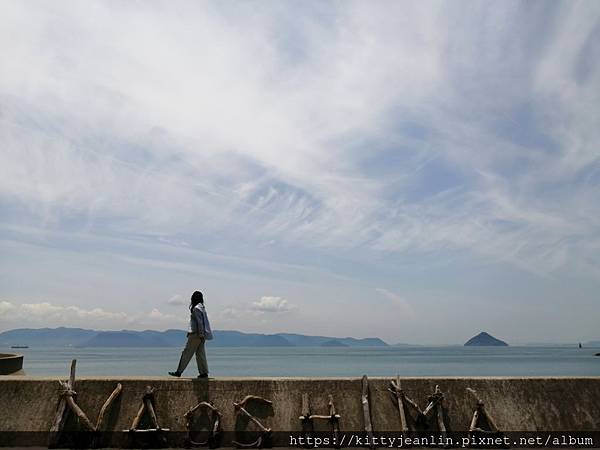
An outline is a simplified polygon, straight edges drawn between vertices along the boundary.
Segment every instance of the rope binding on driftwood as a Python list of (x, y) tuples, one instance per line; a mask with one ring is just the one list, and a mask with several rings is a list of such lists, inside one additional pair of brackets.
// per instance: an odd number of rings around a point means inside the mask
[(406, 396), (401, 386), (399, 374), (395, 379), (391, 381), (388, 390), (392, 395), (392, 399), (397, 403), (401, 429), (403, 433), (419, 430), (428, 430), (437, 429), (441, 433), (446, 433), (448, 429), (445, 418), (444, 395), (437, 384), (435, 390), (427, 399), (428, 403), (425, 410), (421, 410), (416, 402)]
[[(80, 408), (76, 402), (77, 393), (74, 389), (75, 385), (76, 359), (73, 359), (71, 363), (70, 376), (68, 381), (58, 380), (61, 389), (59, 393), (59, 401), (53, 423), (50, 429), (48, 447), (55, 447), (59, 442), (62, 435), (70, 412), (76, 415), (78, 422), (82, 424), (86, 430), (95, 433), (102, 431), (105, 417), (107, 412), (122, 391), (122, 386), (119, 382), (113, 391), (104, 403), (100, 411), (95, 425), (91, 423), (84, 411)], [(100, 444), (99, 440), (99, 436), (95, 436), (91, 447), (95, 447)]]
[(302, 421), (303, 431), (304, 435), (308, 437), (312, 436), (314, 432), (314, 420), (326, 420), (330, 423), (334, 446), (339, 444), (339, 419), (342, 417), (337, 413), (332, 394), (328, 394), (328, 399), (329, 415), (312, 414), (311, 410), (309, 394), (305, 392), (302, 396), (302, 415), (298, 418)]

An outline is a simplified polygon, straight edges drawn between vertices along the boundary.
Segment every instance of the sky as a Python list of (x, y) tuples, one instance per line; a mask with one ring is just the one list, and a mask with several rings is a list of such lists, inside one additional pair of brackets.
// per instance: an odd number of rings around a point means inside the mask
[(483, 330), (510, 343), (587, 341), (600, 338), (600, 1), (447, 2), (347, 1), (148, 2), (4, 1), (0, 5), (0, 328), (72, 326), (99, 329), (183, 329), (188, 321), (187, 305), (193, 290), (202, 290), (213, 328), (265, 333), (289, 332), (335, 336), (380, 337), (389, 343), (456, 344)]

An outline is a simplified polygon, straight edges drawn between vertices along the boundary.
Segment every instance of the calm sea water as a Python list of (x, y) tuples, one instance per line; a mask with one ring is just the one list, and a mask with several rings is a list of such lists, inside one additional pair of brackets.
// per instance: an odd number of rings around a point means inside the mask
[[(600, 349), (563, 347), (460, 347), (313, 348), (301, 347), (281, 348), (206, 348), (211, 376), (360, 376), (364, 374), (371, 376), (394, 376), (397, 372), (403, 376), (600, 376), (600, 357), (594, 356)], [(0, 352), (19, 352), (25, 355), (24, 368), (27, 375), (42, 375), (67, 376), (71, 359), (77, 358), (77, 374), (82, 375), (112, 375), (116, 376), (137, 375), (160, 376), (176, 368), (180, 353), (179, 348), (101, 348), (34, 347), (27, 349), (12, 350), (0, 347)], [(184, 375), (191, 376), (198, 375), (193, 358)]]

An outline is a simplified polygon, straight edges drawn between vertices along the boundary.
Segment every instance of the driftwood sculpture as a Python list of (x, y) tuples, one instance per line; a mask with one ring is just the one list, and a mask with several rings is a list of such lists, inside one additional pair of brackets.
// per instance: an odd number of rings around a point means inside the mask
[(333, 443), (337, 445), (339, 442), (339, 420), (341, 417), (336, 411), (336, 410), (331, 393), (328, 397), (329, 415), (324, 415), (312, 414), (310, 406), (310, 401), (308, 393), (304, 393), (302, 397), (302, 416), (298, 417), (302, 421), (303, 431), (306, 436), (311, 436), (314, 432), (314, 420), (327, 420), (330, 424), (333, 437)]
[[(222, 433), (221, 428), (221, 423), (222, 415), (212, 403), (203, 401), (190, 409), (184, 416), (187, 430), (188, 430), (188, 441), (191, 446), (207, 446), (210, 448), (215, 448), (219, 446), (220, 437)], [(202, 442), (194, 441), (192, 438), (193, 424), (194, 414), (201, 409), (205, 409), (210, 411), (209, 424), (209, 432), (208, 439)]]
[[(86, 430), (94, 433), (102, 431), (104, 421), (107, 412), (122, 391), (122, 386), (119, 382), (113, 391), (104, 403), (100, 411), (95, 425), (93, 425), (83, 410), (76, 403), (75, 379), (76, 365), (76, 361), (74, 358), (71, 363), (70, 376), (68, 381), (59, 380), (59, 384), (61, 388), (60, 398), (59, 402), (53, 423), (50, 429), (50, 433), (48, 447), (54, 447), (58, 444), (70, 411), (76, 415), (79, 423), (81, 423)], [(96, 435), (92, 446), (95, 448), (98, 440)]]
[(373, 441), (373, 428), (371, 418), (369, 398), (369, 390), (368, 379), (367, 375), (363, 375), (362, 380), (362, 388), (361, 401), (363, 409), (363, 417), (365, 433), (367, 434), (368, 439), (371, 448), (374, 448)]
[(234, 402), (234, 407), (236, 416), (243, 414), (256, 424), (260, 431), (260, 434), (256, 441), (249, 443), (242, 443), (233, 439), (232, 444), (239, 448), (261, 448), (270, 441), (272, 430), (269, 428), (264, 426), (254, 415), (247, 411), (245, 407), (248, 402), (253, 401), (257, 401), (270, 406), (273, 405), (271, 401), (258, 396), (248, 395), (240, 402)]
[[(392, 395), (392, 398), (397, 404), (399, 414), (400, 428), (403, 434), (415, 430), (417, 424), (425, 423), (426, 420), (416, 402), (406, 396), (402, 388), (399, 375), (397, 375), (396, 380), (392, 380), (388, 389)], [(415, 419), (411, 416), (410, 410), (414, 411), (415, 415)]]
[[(166, 445), (167, 442), (165, 436), (160, 433), (163, 432), (167, 432), (171, 429), (160, 427), (156, 413), (155, 406), (154, 407), (155, 401), (154, 395), (155, 389), (150, 386), (146, 386), (142, 399), (141, 405), (129, 429), (124, 430), (122, 431), (129, 434), (132, 439), (138, 434), (144, 434), (149, 433), (155, 436), (161, 445)], [(145, 412), (146, 412), (150, 420), (151, 426), (150, 428), (140, 429), (138, 428), (141, 422)]]
[[(486, 409), (483, 401), (475, 390), (467, 387), (467, 392), (474, 398), (476, 402), (469, 428), (469, 436), (473, 438), (478, 435), (484, 434), (485, 435), (494, 435), (498, 438), (504, 434), (500, 431), (492, 417)], [(509, 448), (508, 445), (504, 444), (499, 448)]]
[[(418, 431), (430, 430), (435, 427), (441, 433), (446, 433), (448, 430), (445, 421), (444, 405), (443, 404), (444, 396), (437, 384), (434, 393), (428, 397), (428, 403), (426, 408), (422, 412), (417, 403), (406, 396), (401, 386), (400, 378), (398, 375), (395, 381), (391, 381), (390, 386), (388, 390), (392, 393), (392, 397), (398, 406), (401, 431), (406, 434), (412, 431)], [(416, 415), (411, 414), (411, 410)]]
[[(476, 403), (473, 414), (469, 429), (469, 433), (485, 433), (490, 434), (500, 432), (494, 421), (485, 408), (484, 403), (478, 395), (474, 389), (466, 388), (467, 392), (473, 396), (476, 401)], [(479, 422), (483, 420), (486, 422), (488, 430), (484, 429), (479, 426)]]
[(437, 425), (438, 431), (441, 433), (446, 433), (447, 429), (444, 418), (444, 407), (443, 403), (444, 399), (444, 396), (439, 387), (439, 385), (435, 385), (435, 390), (433, 394), (429, 396), (428, 401), (428, 405), (423, 412), (423, 416), (427, 419), (427, 423), (430, 424), (430, 418), (435, 420), (435, 425)]

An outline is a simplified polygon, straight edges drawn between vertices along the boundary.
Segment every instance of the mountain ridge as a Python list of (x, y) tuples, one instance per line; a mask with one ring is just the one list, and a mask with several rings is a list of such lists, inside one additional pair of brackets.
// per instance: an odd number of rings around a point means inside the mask
[[(185, 330), (170, 329), (162, 331), (152, 330), (95, 330), (79, 328), (57, 327), (59, 328), (23, 328), (8, 330), (0, 333), (0, 345), (61, 346), (86, 347), (179, 347), (184, 344), (186, 335)], [(339, 346), (350, 347), (389, 346), (386, 342), (378, 338), (366, 338), (315, 336), (292, 333), (276, 333), (272, 334), (248, 333), (235, 330), (213, 330), (214, 339), (207, 344), (216, 347), (297, 347), (320, 346), (324, 343), (335, 341)]]

